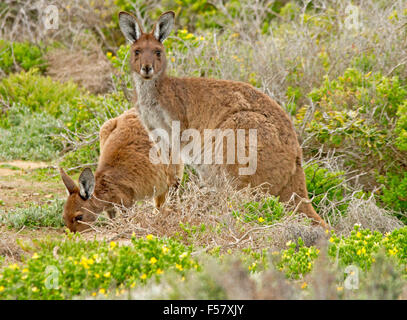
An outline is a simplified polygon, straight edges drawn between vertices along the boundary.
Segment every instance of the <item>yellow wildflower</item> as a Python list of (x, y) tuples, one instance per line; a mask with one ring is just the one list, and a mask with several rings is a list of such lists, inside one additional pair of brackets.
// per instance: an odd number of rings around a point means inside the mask
[(301, 289), (303, 289), (307, 288), (308, 284), (305, 282), (301, 285)]
[(104, 272), (104, 277), (108, 278), (112, 275), (111, 274), (110, 272), (106, 272), (105, 274)]
[(185, 252), (183, 253), (178, 257), (181, 259), (185, 259), (183, 258), (187, 257), (188, 254)]
[(153, 256), (150, 260), (151, 265), (152, 264), (155, 264), (158, 260), (154, 257)]
[(105, 294), (106, 292), (107, 291), (103, 288), (102, 287), (99, 291), (100, 294)]
[(337, 289), (338, 292), (342, 292), (344, 288), (342, 286), (338, 286)]
[(32, 259), (38, 259), (39, 257), (40, 256), (36, 253), (34, 253), (32, 257)]
[(16, 264), (11, 264), (10, 266), (9, 264), (9, 268), (13, 270), (19, 269), (19, 266)]
[(258, 220), (260, 223), (264, 222), (265, 221), (263, 217), (259, 217)]
[(33, 287), (32, 290), (34, 292), (38, 292), (38, 288), (37, 287)]
[(110, 248), (113, 249), (118, 245), (113, 241), (111, 241), (110, 244)]
[(146, 237), (147, 240), (153, 240), (154, 238), (155, 237), (151, 234), (148, 234)]
[(170, 250), (165, 246), (162, 247), (162, 252), (165, 254)]
[(4, 291), (5, 287), (4, 286), (0, 286), (0, 292)]
[(93, 291), (92, 296), (96, 296), (96, 294), (98, 293), (94, 292)]
[(145, 273), (143, 274), (139, 277), (143, 280), (144, 280), (148, 277), (147, 276)]
[(163, 272), (159, 267), (156, 272), (158, 275), (162, 274)]
[(113, 56), (112, 55), (112, 52), (108, 52), (107, 55), (109, 57)]
[(175, 267), (179, 270), (182, 271), (183, 269), (182, 265), (178, 264), (177, 263)]

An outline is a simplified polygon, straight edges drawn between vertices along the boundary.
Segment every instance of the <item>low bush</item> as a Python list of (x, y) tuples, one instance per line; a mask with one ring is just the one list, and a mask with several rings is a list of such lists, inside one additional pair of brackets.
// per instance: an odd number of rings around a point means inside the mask
[(344, 200), (345, 193), (347, 192), (346, 184), (344, 184), (345, 176), (344, 178), (345, 171), (340, 171), (332, 172), (327, 169), (322, 167), (316, 163), (312, 163), (304, 168), (306, 179), (308, 193), (310, 198), (318, 213), (319, 211), (319, 205), (324, 198), (326, 198), (330, 201), (339, 203), (337, 207), (341, 214), (345, 214), (348, 204)]
[(61, 144), (51, 136), (61, 131), (58, 128), (58, 121), (52, 116), (45, 112), (32, 113), (29, 107), (14, 104), (8, 111), (8, 116), (0, 119), (0, 160), (13, 160), (15, 159), (37, 161), (48, 161), (54, 159), (57, 155), (61, 148)]
[(21, 68), (25, 71), (28, 71), (33, 68), (37, 68), (41, 72), (45, 72), (47, 65), (40, 48), (32, 43), (26, 42), (11, 42), (4, 40), (0, 40), (0, 68), (5, 74), (9, 74), (16, 71)]
[[(343, 75), (334, 80), (329, 80), (327, 76), (322, 86), (312, 91), (309, 96), (317, 106), (313, 119), (305, 125), (307, 131), (318, 145), (324, 144), (328, 148), (334, 148), (337, 152), (346, 155), (346, 164), (358, 168), (362, 168), (366, 171), (376, 166), (379, 171), (399, 170), (398, 166), (406, 160), (400, 154), (394, 152), (394, 145), (397, 140), (397, 133), (394, 120), (397, 115), (399, 107), (407, 97), (407, 90), (397, 76), (390, 78), (378, 73), (370, 73), (365, 74), (355, 68), (348, 68)], [(302, 123), (305, 115), (304, 107), (297, 115), (297, 124)], [(353, 148), (360, 150), (357, 154), (352, 153)]]
[(311, 271), (313, 267), (315, 258), (316, 259), (320, 251), (315, 246), (307, 247), (305, 246), (303, 240), (299, 237), (297, 243), (290, 241), (287, 243), (288, 249), (282, 250), (280, 254), (281, 258), (276, 267), (281, 271), (285, 273), (286, 277), (290, 278), (299, 279), (301, 275), (303, 275)]
[(18, 103), (27, 107), (33, 112), (39, 112), (44, 111), (55, 117), (60, 117), (64, 106), (78, 107), (78, 99), (83, 92), (74, 84), (69, 82), (63, 84), (52, 80), (53, 79), (41, 75), (34, 69), (27, 72), (22, 72), (17, 74), (13, 74), (8, 77), (1, 80), (0, 85), (0, 97), (9, 104)]
[(24, 259), (22, 265), (12, 264), (4, 267), (0, 273), (0, 299), (68, 299), (74, 296), (84, 294), (105, 296), (114, 290), (119, 290), (145, 284), (147, 279), (155, 276), (159, 278), (162, 273), (173, 271), (182, 275), (187, 270), (191, 268), (199, 269), (199, 265), (190, 256), (192, 248), (183, 245), (171, 239), (158, 239), (151, 235), (144, 238), (132, 237), (130, 245), (118, 245), (114, 242), (98, 241), (86, 241), (77, 236), (70, 234), (67, 240), (49, 240), (35, 241), (33, 246), (21, 243), (22, 248), (30, 253), (31, 257)]
[(64, 200), (56, 200), (50, 204), (38, 205), (32, 205), (27, 208), (16, 208), (9, 211), (0, 215), (0, 223), (4, 224), (11, 228), (20, 229), (23, 227), (33, 228), (44, 227), (48, 227), (59, 228), (65, 225), (62, 218)]
[(255, 222), (266, 225), (271, 224), (277, 221), (284, 215), (285, 211), (284, 205), (278, 201), (278, 197), (269, 197), (259, 201), (251, 201), (243, 204), (239, 210), (235, 210), (231, 213), (237, 218), (240, 219), (245, 223), (254, 221)]
[[(403, 274), (407, 275), (406, 261), (407, 253), (405, 246), (407, 242), (407, 227), (400, 228), (384, 236), (380, 232), (367, 229), (362, 229), (357, 225), (355, 225), (349, 236), (338, 236), (332, 231), (329, 241), (328, 254), (331, 262), (335, 262), (339, 267), (346, 268), (347, 266), (354, 265), (367, 272), (376, 261), (377, 256), (381, 250), (385, 251), (386, 256), (394, 258)], [(276, 253), (279, 257), (277, 264), (280, 271), (284, 271), (287, 277), (296, 279), (303, 278), (305, 274), (309, 273), (312, 269), (314, 262), (319, 257), (319, 250), (314, 246), (306, 247), (300, 237), (296, 243), (291, 241), (287, 242), (288, 249)]]
[(407, 224), (407, 172), (405, 172), (404, 175), (400, 175), (389, 173), (385, 176), (378, 177), (378, 181), (383, 183), (384, 187), (380, 196), (379, 197), (382, 202), (388, 207), (396, 211), (396, 216), (397, 214), (401, 221)]
[(400, 103), (397, 114), (398, 117), (396, 125), (396, 134), (397, 132), (396, 146), (402, 151), (407, 151), (407, 101), (403, 101), (405, 102), (401, 104)]

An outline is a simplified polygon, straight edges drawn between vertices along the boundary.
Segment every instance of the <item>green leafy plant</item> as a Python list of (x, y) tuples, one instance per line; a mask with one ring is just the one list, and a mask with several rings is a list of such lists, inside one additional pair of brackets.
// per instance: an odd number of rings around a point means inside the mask
[(361, 229), (359, 225), (355, 225), (354, 228), (349, 237), (338, 237), (333, 232), (329, 241), (331, 244), (328, 250), (329, 255), (333, 258), (338, 260), (341, 266), (355, 265), (359, 266), (361, 269), (367, 271), (376, 260), (376, 256), (381, 248), (386, 248), (386, 255), (395, 257), (400, 265), (404, 266), (402, 271), (406, 273), (407, 271), (405, 267), (406, 261), (406, 253), (405, 244), (407, 240), (407, 227), (397, 229), (391, 233), (387, 234), (385, 237), (379, 232), (366, 229)]
[(407, 219), (406, 215), (407, 211), (407, 172), (404, 173), (404, 175), (400, 175), (394, 174), (389, 172), (386, 176), (382, 176), (378, 178), (378, 181), (383, 183), (384, 187), (380, 196), (379, 197), (382, 202), (387, 206), (400, 213), (398, 215), (401, 220), (405, 223), (407, 223)]
[(284, 272), (287, 277), (297, 279), (301, 278), (307, 273), (311, 271), (313, 267), (314, 261), (319, 255), (319, 249), (313, 246), (309, 247), (306, 247), (301, 237), (299, 237), (297, 243), (291, 241), (287, 242), (288, 249), (281, 251), (280, 256), (280, 260), (277, 265), (277, 267), (280, 271)]
[(348, 203), (344, 201), (344, 196), (346, 192), (346, 186), (347, 185), (343, 184), (344, 180), (344, 172), (342, 171), (332, 172), (325, 168), (320, 167), (317, 163), (315, 163), (305, 167), (304, 171), (305, 171), (307, 187), (308, 192), (309, 196), (312, 200), (318, 212), (318, 206), (323, 198), (327, 197), (331, 201), (340, 203), (338, 208), (342, 214), (345, 214), (346, 210), (348, 206)]
[(173, 271), (183, 275), (187, 269), (200, 269), (199, 265), (190, 256), (192, 248), (183, 245), (171, 239), (159, 239), (151, 235), (144, 238), (132, 237), (130, 245), (119, 245), (115, 242), (97, 241), (86, 241), (77, 236), (70, 234), (66, 240), (47, 240), (35, 241), (33, 246), (22, 243), (22, 248), (31, 253), (31, 257), (25, 259), (21, 265), (13, 264), (4, 267), (0, 273), (0, 299), (68, 299), (74, 296), (83, 294), (107, 296), (109, 294), (139, 285), (145, 284), (146, 280), (154, 276), (159, 278), (164, 272)]
[(396, 132), (398, 136), (396, 140), (396, 146), (402, 151), (407, 151), (407, 100), (403, 102), (405, 103), (400, 104), (397, 112), (398, 120), (397, 118), (396, 128)]
[(26, 72), (22, 72), (17, 74), (13, 74), (8, 77), (1, 80), (0, 85), (0, 96), (4, 101), (8, 101), (9, 104), (18, 103), (27, 107), (34, 112), (45, 111), (49, 114), (55, 117), (60, 117), (63, 111), (63, 107), (67, 105), (74, 107), (78, 107), (78, 97), (83, 93), (73, 82), (68, 82), (63, 84), (53, 80), (49, 77), (45, 77), (39, 74), (36, 69)]
[(284, 215), (285, 211), (284, 205), (278, 201), (278, 197), (269, 197), (259, 201), (251, 201), (243, 204), (241, 208), (232, 212), (233, 216), (246, 222), (250, 222), (254, 221), (260, 224), (265, 224), (263, 225), (271, 224), (277, 221)]
[(32, 113), (28, 107), (15, 104), (8, 110), (8, 116), (0, 119), (0, 160), (11, 160), (15, 159), (36, 161), (34, 160), (48, 161), (55, 158), (62, 146), (59, 142), (55, 140), (52, 136), (60, 132), (57, 120), (52, 116), (45, 112)]
[(58, 228), (64, 225), (62, 218), (63, 206), (65, 202), (64, 200), (56, 200), (50, 204), (46, 204), (41, 206), (37, 205), (33, 205), (27, 208), (16, 208), (9, 211), (0, 215), (0, 223), (4, 224), (12, 228), (19, 229), (25, 226), (30, 228), (47, 227), (51, 227)]
[(40, 72), (44, 72), (46, 69), (46, 61), (43, 57), (43, 55), (40, 48), (37, 46), (28, 42), (11, 42), (4, 40), (0, 40), (0, 67), (6, 74), (10, 74), (11, 72), (18, 71), (16, 68), (20, 68), (27, 71), (33, 68), (38, 68)]
[[(393, 167), (397, 169), (396, 155), (393, 150), (396, 137), (393, 118), (397, 116), (398, 106), (403, 103), (407, 96), (407, 90), (397, 76), (391, 78), (383, 76), (379, 73), (370, 73), (364, 74), (355, 68), (348, 68), (343, 75), (334, 80), (330, 80), (326, 76), (322, 86), (312, 91), (309, 96), (317, 106), (313, 120), (306, 125), (306, 131), (312, 135), (319, 144), (324, 144), (330, 148), (334, 148), (339, 152), (353, 146), (359, 149), (358, 158), (354, 159), (347, 154), (348, 163), (357, 167), (370, 167), (383, 160)], [(297, 114), (297, 123), (301, 123), (305, 114), (305, 108)]]

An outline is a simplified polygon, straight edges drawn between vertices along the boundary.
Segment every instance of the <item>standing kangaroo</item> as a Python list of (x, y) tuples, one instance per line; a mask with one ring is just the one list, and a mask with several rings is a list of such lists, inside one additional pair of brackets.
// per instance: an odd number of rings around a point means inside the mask
[(96, 215), (106, 210), (110, 218), (114, 218), (115, 204), (131, 207), (135, 201), (143, 200), (149, 197), (154, 197), (156, 207), (159, 208), (164, 203), (168, 189), (182, 177), (183, 165), (176, 166), (160, 164), (155, 165), (150, 162), (149, 155), (150, 150), (153, 146), (144, 127), (140, 122), (134, 109), (127, 111), (118, 117), (107, 121), (100, 129), (100, 155), (95, 177), (89, 168), (84, 169), (79, 178), (79, 188), (75, 183), (64, 171), (60, 169), (62, 179), (68, 191), (69, 195), (64, 207), (63, 217), (66, 225), (73, 232), (86, 230), (90, 226), (81, 222), (89, 223), (96, 220)]
[[(289, 201), (294, 193), (304, 199), (294, 198), (297, 203), (298, 211), (302, 212), (319, 224), (326, 227), (325, 223), (312, 207), (308, 198), (304, 172), (301, 166), (302, 152), (292, 122), (284, 110), (272, 99), (249, 84), (240, 82), (202, 78), (184, 78), (170, 77), (166, 75), (167, 62), (163, 42), (172, 30), (175, 16), (174, 12), (170, 11), (161, 15), (150, 33), (144, 33), (136, 18), (131, 13), (119, 12), (120, 28), (127, 40), (131, 42), (130, 61), (135, 87), (138, 114), (145, 127), (150, 133), (156, 129), (164, 129), (171, 139), (172, 121), (179, 121), (181, 130), (197, 129), (203, 137), (205, 129), (219, 129), (224, 130), (257, 129), (257, 145), (256, 154), (258, 161), (257, 171), (250, 175), (239, 175), (241, 164), (196, 165), (195, 168), (201, 176), (205, 177), (209, 172), (224, 171), (237, 180), (238, 187), (265, 185), (270, 193), (277, 196), (284, 202)], [(246, 141), (245, 148), (246, 152), (250, 152)], [(181, 141), (181, 147), (187, 144)], [(198, 148), (203, 149), (202, 143)]]

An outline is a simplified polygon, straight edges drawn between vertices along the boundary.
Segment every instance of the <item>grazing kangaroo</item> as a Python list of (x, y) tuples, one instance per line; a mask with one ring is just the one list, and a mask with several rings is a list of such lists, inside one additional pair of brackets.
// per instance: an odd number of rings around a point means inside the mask
[(149, 138), (148, 134), (140, 122), (134, 109), (130, 109), (121, 115), (104, 123), (100, 130), (100, 155), (95, 177), (89, 168), (84, 169), (79, 178), (79, 188), (75, 183), (64, 171), (60, 169), (62, 179), (68, 191), (69, 195), (64, 207), (63, 218), (68, 228), (73, 232), (80, 232), (90, 227), (80, 222), (90, 223), (96, 220), (96, 215), (106, 210), (110, 218), (114, 217), (115, 210), (114, 205), (122, 205), (126, 207), (131, 207), (135, 201), (142, 200), (154, 196), (155, 204), (158, 209), (165, 200), (166, 194), (170, 187), (178, 182), (183, 173), (183, 165), (176, 166), (159, 164), (155, 165), (149, 161), (149, 152), (153, 145)]
[[(249, 84), (240, 82), (202, 78), (184, 78), (170, 77), (166, 75), (167, 62), (163, 43), (173, 28), (175, 14), (171, 10), (161, 15), (150, 33), (144, 33), (136, 18), (131, 13), (119, 12), (120, 28), (127, 40), (131, 42), (130, 63), (134, 81), (138, 113), (143, 124), (150, 133), (156, 129), (164, 129), (172, 140), (171, 134), (173, 121), (179, 121), (181, 130), (192, 129), (198, 130), (202, 137), (205, 129), (232, 130), (236, 132), (240, 129), (257, 129), (257, 145), (256, 154), (258, 161), (257, 171), (250, 175), (241, 175), (239, 170), (244, 166), (238, 164), (194, 165), (195, 169), (204, 177), (211, 171), (216, 172), (224, 171), (237, 180), (238, 187), (266, 185), (269, 192), (285, 202), (291, 199), (294, 193), (303, 199), (296, 199), (298, 210), (314, 220), (314, 222), (326, 227), (325, 223), (313, 208), (308, 199), (304, 170), (301, 166), (302, 152), (292, 122), (284, 110), (272, 99)], [(247, 138), (245, 138), (245, 152), (250, 153)], [(186, 141), (181, 141), (181, 147), (186, 145)], [(202, 151), (204, 147), (201, 143), (198, 147)]]

